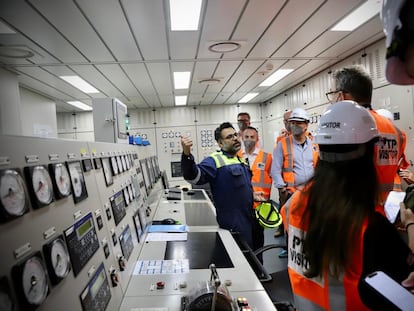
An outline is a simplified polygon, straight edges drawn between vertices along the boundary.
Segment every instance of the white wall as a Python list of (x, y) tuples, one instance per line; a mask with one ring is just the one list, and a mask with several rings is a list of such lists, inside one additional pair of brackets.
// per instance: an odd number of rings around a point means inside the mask
[(57, 138), (57, 130), (56, 109), (55, 102), (40, 95), (34, 93), (24, 88), (20, 88), (21, 108), (21, 116), (22, 136), (31, 136), (53, 138)]
[(7, 71), (0, 69), (0, 134), (9, 135), (22, 135), (21, 120), (21, 115), (20, 96), (19, 91), (18, 80), (16, 75)]

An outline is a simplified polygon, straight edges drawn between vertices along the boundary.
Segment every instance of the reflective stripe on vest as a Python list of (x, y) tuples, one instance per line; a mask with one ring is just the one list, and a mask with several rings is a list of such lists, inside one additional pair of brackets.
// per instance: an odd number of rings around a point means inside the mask
[(238, 164), (242, 164), (247, 165), (247, 162), (242, 158), (234, 157), (230, 158), (224, 155), (223, 152), (219, 151), (221, 152), (215, 152), (210, 155), (214, 160), (216, 165), (216, 168), (219, 168), (224, 166)]

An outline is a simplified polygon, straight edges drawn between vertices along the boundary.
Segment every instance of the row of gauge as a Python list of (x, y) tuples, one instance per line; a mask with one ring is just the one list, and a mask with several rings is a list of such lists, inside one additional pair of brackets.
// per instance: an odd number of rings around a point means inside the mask
[[(41, 250), (34, 252), (12, 268), (12, 277), (18, 300), (22, 310), (34, 310), (45, 301), (53, 286), (64, 280), (71, 270), (76, 277), (102, 245), (104, 257), (108, 258), (110, 254), (110, 248), (108, 244), (112, 243), (114, 247), (119, 243), (123, 255), (116, 254), (120, 271), (124, 270), (134, 247), (131, 229), (129, 224), (121, 226), (121, 232), (118, 237), (114, 229), (110, 231), (111, 238), (109, 242), (105, 239), (99, 243), (97, 233), (104, 227), (103, 216), (109, 221), (113, 218), (117, 227), (127, 214), (126, 209), (128, 205), (134, 201), (138, 201), (139, 208), (135, 209), (132, 218), (138, 243), (140, 242), (147, 226), (146, 217), (150, 214), (150, 210), (144, 208), (141, 188), (145, 190), (138, 176), (144, 168), (140, 166), (124, 188), (112, 195), (109, 199), (110, 204), (103, 213), (95, 211), (95, 223), (92, 211), (79, 219), (61, 234), (46, 243)], [(32, 198), (36, 199), (34, 206), (38, 207), (45, 206), (54, 199), (69, 196), (72, 192), (75, 204), (87, 197), (83, 172), (92, 169), (92, 162), (83, 160), (73, 162), (50, 164), (47, 171), (45, 166), (28, 167), (24, 169), (30, 183)], [(98, 310), (105, 310), (111, 297), (110, 284), (117, 287), (117, 273), (115, 269), (110, 273), (109, 283), (103, 261), (96, 270), (79, 296), (83, 311)], [(1, 171), (2, 204), (8, 218), (25, 213), (26, 203), (25, 185), (22, 177), (17, 169)], [(15, 310), (7, 277), (0, 277), (0, 298), (5, 310)], [(94, 159), (94, 169), (105, 168), (107, 162), (108, 174), (112, 176), (121, 172), (114, 166), (118, 164), (116, 157), (108, 158)], [(45, 188), (54, 189), (56, 193), (47, 194)], [(134, 161), (129, 161), (131, 165), (125, 168), (134, 166)], [(105, 180), (109, 179), (105, 173)]]
[[(72, 269), (75, 278), (87, 264), (100, 247), (97, 232), (103, 228), (102, 214), (97, 214), (96, 219), (96, 228), (91, 211), (54, 238), (43, 246), (42, 251), (36, 251), (12, 268), (12, 277), (21, 310), (34, 310), (44, 302), (51, 291), (51, 286), (55, 286), (67, 277)], [(87, 284), (79, 295), (82, 311), (105, 310), (111, 297), (110, 284), (117, 287), (118, 283), (117, 271), (113, 269), (109, 271), (110, 276), (108, 281), (103, 261), (90, 278)], [(122, 231), (117, 238), (115, 231), (111, 231), (111, 239), (113, 246), (120, 244), (122, 256), (117, 256), (120, 272), (125, 269), (134, 247), (131, 228), (128, 224), (122, 227)], [(105, 211), (108, 220), (114, 217), (118, 223), (126, 216), (124, 191), (120, 191), (110, 198), (112, 215), (110, 210)], [(141, 240), (147, 226), (147, 217), (150, 212), (141, 204), (132, 217), (137, 241)], [(11, 291), (7, 277), (0, 277), (0, 294), (1, 310), (17, 310), (12, 298)], [(104, 239), (102, 245), (105, 258), (109, 258), (110, 252), (108, 242)]]
[[(102, 158), (86, 159), (79, 161), (68, 161), (65, 163), (50, 163), (48, 166), (44, 165), (37, 165), (25, 167), (23, 171), (27, 181), (27, 186), (24, 180), (21, 170), (17, 168), (6, 169), (0, 170), (0, 222), (5, 222), (24, 215), (29, 209), (29, 196), (32, 203), (33, 208), (40, 208), (51, 204), (54, 200), (58, 200), (69, 196), (72, 194), (75, 204), (80, 202), (88, 197), (88, 194), (83, 173), (94, 169), (103, 169), (106, 186), (108, 187), (114, 183), (114, 176), (127, 171), (134, 166), (134, 160), (138, 158), (137, 154), (129, 154)], [(150, 184), (155, 182), (155, 176), (160, 174), (158, 164), (153, 160), (157, 157), (153, 157), (148, 159), (145, 163), (146, 168), (140, 167), (139, 171), (143, 173), (147, 180), (144, 180), (147, 191)]]

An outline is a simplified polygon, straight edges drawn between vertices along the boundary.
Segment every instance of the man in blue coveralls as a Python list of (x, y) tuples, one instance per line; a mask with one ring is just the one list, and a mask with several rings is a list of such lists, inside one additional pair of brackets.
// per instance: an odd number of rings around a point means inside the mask
[(255, 220), (253, 212), (253, 191), (251, 182), (252, 174), (248, 164), (245, 159), (238, 157), (237, 154), (241, 147), (240, 137), (238, 137), (238, 133), (230, 123), (224, 121), (215, 131), (215, 139), (220, 147), (220, 151), (214, 152), (197, 165), (190, 150), (193, 145), (191, 137), (182, 137), (181, 140), (183, 151), (181, 162), (182, 169), (185, 180), (192, 184), (201, 184), (210, 183), (212, 193), (216, 210), (216, 218), (220, 228), (238, 232), (248, 245), (254, 250), (261, 246), (255, 245), (252, 236), (253, 228)]

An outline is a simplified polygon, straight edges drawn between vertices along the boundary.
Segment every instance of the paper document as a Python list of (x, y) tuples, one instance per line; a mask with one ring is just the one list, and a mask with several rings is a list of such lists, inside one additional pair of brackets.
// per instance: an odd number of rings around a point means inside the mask
[(404, 199), (406, 193), (404, 192), (390, 191), (386, 201), (384, 205), (384, 208), (387, 219), (392, 223), (394, 223), (400, 210), (400, 206), (399, 205)]
[(187, 233), (171, 233), (155, 232), (151, 232), (153, 233), (148, 233), (146, 237), (146, 241), (186, 241), (187, 239)]
[(138, 260), (134, 268), (133, 275), (143, 275), (164, 274), (174, 274), (189, 273), (189, 263), (188, 259), (179, 259), (175, 260)]

